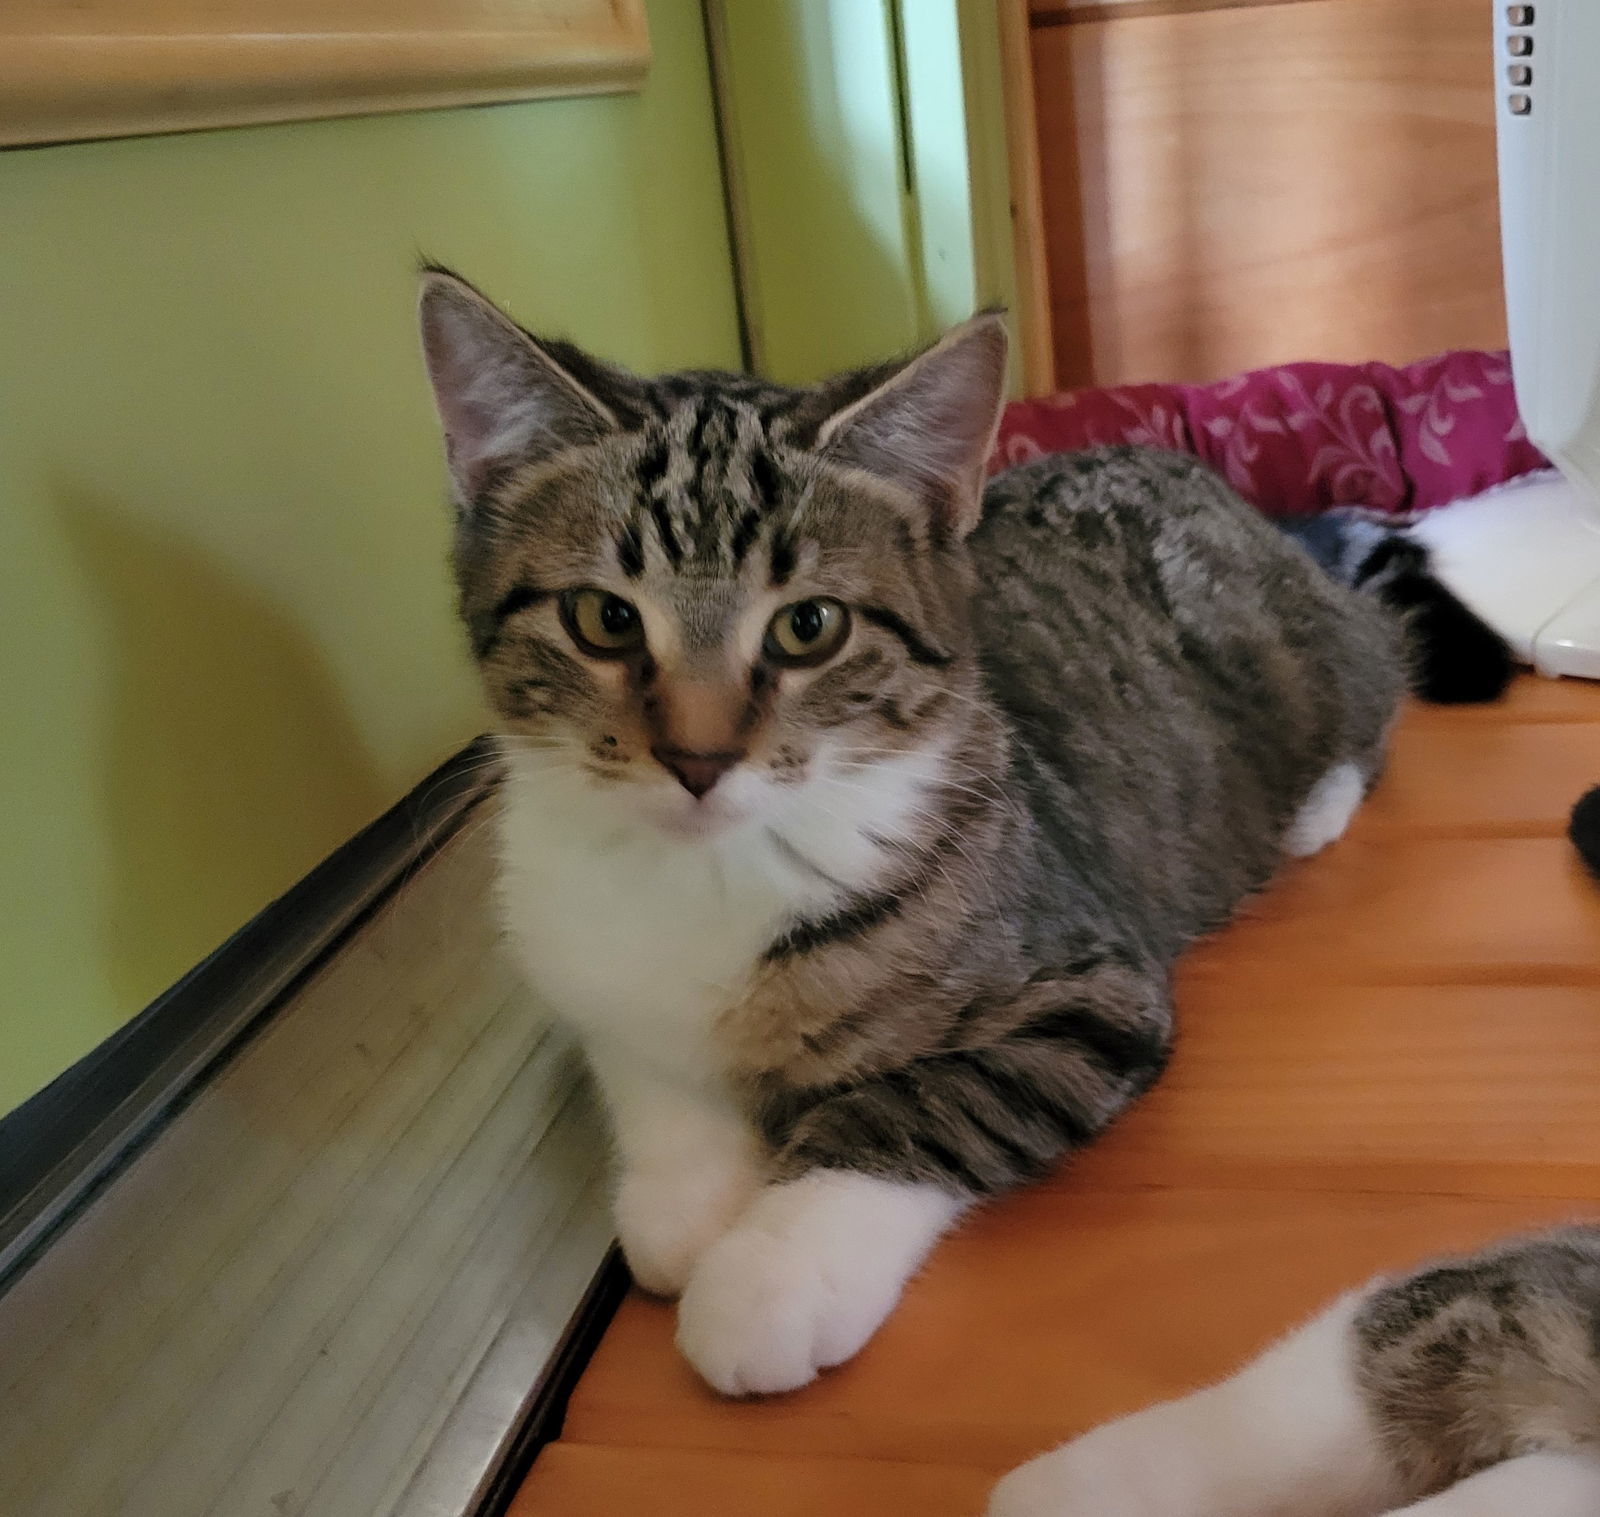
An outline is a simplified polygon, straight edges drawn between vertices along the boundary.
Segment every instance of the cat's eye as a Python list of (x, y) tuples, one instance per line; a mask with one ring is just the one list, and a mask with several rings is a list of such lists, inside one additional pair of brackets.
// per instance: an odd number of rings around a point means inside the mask
[(568, 632), (582, 652), (598, 658), (620, 657), (643, 646), (644, 630), (637, 608), (625, 599), (599, 589), (583, 588), (567, 592), (561, 599), (562, 618)]
[(763, 652), (772, 662), (793, 667), (801, 667), (821, 663), (838, 651), (849, 633), (850, 620), (847, 608), (837, 600), (817, 598), (800, 601), (784, 607), (769, 622), (763, 645)]

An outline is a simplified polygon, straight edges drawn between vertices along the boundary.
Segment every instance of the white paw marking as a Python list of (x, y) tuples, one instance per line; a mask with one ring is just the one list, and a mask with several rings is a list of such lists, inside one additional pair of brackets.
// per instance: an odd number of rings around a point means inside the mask
[[(1214, 1517), (1203, 1500), (1208, 1493), (1201, 1484), (1174, 1501), (1174, 1486), (1181, 1493), (1187, 1482), (1181, 1473), (1185, 1452), (1184, 1403), (1169, 1403), (1099, 1428), (1012, 1471), (994, 1488), (986, 1517)], [(1225, 1517), (1222, 1507), (1214, 1516)]]
[(1107, 1493), (1084, 1488), (1069, 1466), (1069, 1448), (1042, 1456), (1018, 1468), (1003, 1478), (993, 1491), (987, 1509), (987, 1517), (1087, 1517), (1091, 1512), (1097, 1517), (1116, 1517), (1119, 1508), (1106, 1498)]
[(840, 1171), (819, 1171), (796, 1181), (767, 1188), (729, 1232), (707, 1250), (692, 1273), (680, 1306), (677, 1342), (685, 1357), (711, 1386), (729, 1396), (769, 1394), (795, 1389), (855, 1355), (895, 1306), (906, 1282), (964, 1203), (930, 1185), (911, 1186)]
[(695, 1167), (640, 1166), (623, 1170), (612, 1206), (622, 1248), (635, 1281), (645, 1292), (670, 1298), (682, 1292), (701, 1256), (732, 1226), (760, 1189), (763, 1174), (753, 1151), (714, 1156), (707, 1153)]
[(1349, 1328), (1362, 1297), (1353, 1293), (1268, 1350), (1229, 1380), (1101, 1426), (1007, 1475), (992, 1494), (987, 1517), (1290, 1517), (1349, 1517), (1381, 1511), (1395, 1497), (1395, 1477), (1354, 1375)]
[(1334, 766), (1317, 781), (1307, 796), (1285, 835), (1283, 846), (1286, 853), (1293, 857), (1309, 857), (1343, 836), (1364, 798), (1366, 784), (1356, 764), (1346, 762)]

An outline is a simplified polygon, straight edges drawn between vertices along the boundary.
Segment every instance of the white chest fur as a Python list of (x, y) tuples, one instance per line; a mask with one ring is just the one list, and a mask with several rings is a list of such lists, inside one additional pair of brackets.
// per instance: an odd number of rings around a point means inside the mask
[(583, 1035), (619, 1044), (645, 1062), (702, 1084), (717, 1078), (712, 1029), (717, 1019), (739, 996), (763, 951), (816, 890), (796, 878), (758, 837), (696, 842), (677, 841), (639, 823), (619, 819), (600, 796), (574, 793), (575, 786), (536, 763), (512, 761), (502, 799), (502, 911), (523, 971), (556, 1013)]
[(826, 913), (846, 892), (868, 886), (886, 862), (869, 838), (891, 836), (919, 813), (918, 798), (939, 761), (933, 754), (910, 755), (838, 785), (823, 774), (779, 809), (724, 837), (693, 842), (671, 838), (628, 817), (627, 809), (568, 770), (511, 751), (501, 798), (501, 910), (522, 970), (555, 1012), (586, 1038), (605, 1040), (678, 1077), (716, 1084), (718, 1065), (712, 1033), (717, 1020), (740, 996), (766, 947), (798, 916)]

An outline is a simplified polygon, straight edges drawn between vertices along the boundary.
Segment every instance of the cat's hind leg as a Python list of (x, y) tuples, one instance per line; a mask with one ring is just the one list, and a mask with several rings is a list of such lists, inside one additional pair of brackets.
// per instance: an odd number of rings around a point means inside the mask
[(1478, 1473), (1430, 1498), (1391, 1512), (1387, 1517), (1596, 1517), (1600, 1512), (1600, 1453), (1542, 1451), (1515, 1458)]
[(1012, 1472), (995, 1488), (988, 1517), (1283, 1517), (1373, 1517), (1402, 1495), (1354, 1376), (1351, 1324), (1361, 1298), (1352, 1295), (1283, 1340), (1226, 1382), (1102, 1426)]
[(1292, 858), (1310, 857), (1343, 836), (1363, 800), (1367, 789), (1366, 776), (1356, 762), (1344, 761), (1332, 767), (1314, 784), (1291, 823), (1284, 837), (1283, 848)]

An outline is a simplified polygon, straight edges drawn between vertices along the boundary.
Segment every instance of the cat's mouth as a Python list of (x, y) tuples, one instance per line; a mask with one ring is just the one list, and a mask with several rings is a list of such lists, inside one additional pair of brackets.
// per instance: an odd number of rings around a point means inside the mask
[(755, 809), (752, 783), (739, 783), (748, 777), (734, 774), (703, 795), (696, 798), (677, 785), (651, 786), (643, 800), (646, 820), (667, 837), (686, 842), (704, 842), (726, 835), (750, 819)]
[(709, 841), (731, 831), (743, 818), (732, 818), (716, 812), (702, 803), (673, 815), (665, 815), (658, 819), (656, 824), (665, 835), (679, 841), (692, 842)]

